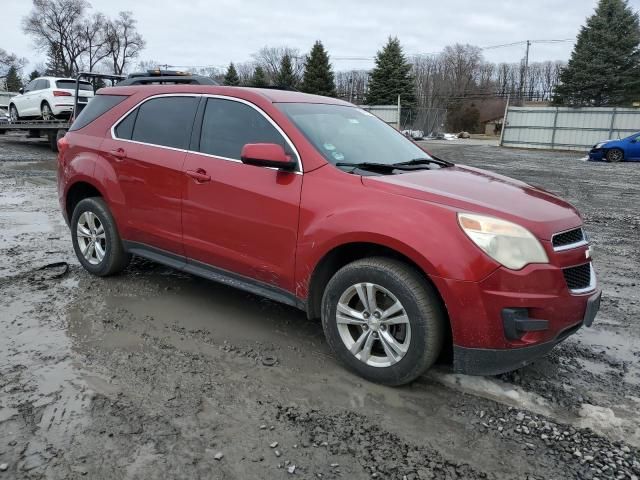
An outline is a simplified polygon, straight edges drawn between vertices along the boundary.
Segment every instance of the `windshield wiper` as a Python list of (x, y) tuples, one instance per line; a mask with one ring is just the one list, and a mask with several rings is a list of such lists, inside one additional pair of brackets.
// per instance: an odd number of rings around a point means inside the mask
[(353, 167), (353, 169), (378, 170), (390, 171), (397, 170), (409, 171), (410, 170), (416, 170), (410, 165), (394, 164), (390, 164), (367, 162), (337, 162), (335, 165), (339, 167)]
[(453, 164), (449, 162), (440, 159), (424, 157), (425, 158), (416, 158), (409, 161), (403, 162), (399, 162), (392, 165), (399, 166), (405, 166), (420, 165), (433, 164), (438, 165), (442, 167), (446, 167), (453, 166)]

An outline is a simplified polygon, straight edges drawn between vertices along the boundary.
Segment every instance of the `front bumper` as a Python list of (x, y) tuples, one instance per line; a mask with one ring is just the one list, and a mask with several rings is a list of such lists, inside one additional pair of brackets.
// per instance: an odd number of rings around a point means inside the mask
[(590, 161), (604, 161), (605, 159), (605, 154), (604, 150), (602, 148), (598, 149), (591, 149), (588, 155)]
[(505, 349), (473, 348), (463, 347), (454, 345), (454, 360), (453, 367), (455, 372), (473, 375), (496, 375), (517, 369), (546, 354), (558, 344), (577, 331), (583, 326), (591, 326), (600, 307), (601, 292), (599, 291), (588, 298), (585, 313), (582, 321), (563, 330), (552, 340), (524, 347)]

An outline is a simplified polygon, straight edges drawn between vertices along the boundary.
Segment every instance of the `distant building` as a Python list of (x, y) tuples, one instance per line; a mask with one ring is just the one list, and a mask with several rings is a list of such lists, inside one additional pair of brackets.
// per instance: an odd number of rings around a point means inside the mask
[(499, 116), (499, 117), (488, 119), (482, 122), (484, 127), (483, 130), (485, 135), (492, 136), (499, 136), (502, 130), (504, 120), (504, 116)]

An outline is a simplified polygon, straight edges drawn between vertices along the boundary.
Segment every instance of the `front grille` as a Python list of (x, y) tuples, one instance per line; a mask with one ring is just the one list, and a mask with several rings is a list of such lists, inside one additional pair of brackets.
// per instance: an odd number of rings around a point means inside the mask
[(585, 236), (582, 228), (578, 228), (553, 235), (552, 242), (554, 248), (558, 248), (574, 244), (581, 242), (585, 240)]
[(588, 263), (580, 266), (563, 269), (565, 280), (569, 289), (573, 291), (576, 290), (581, 290), (590, 287), (592, 275), (591, 274), (591, 264)]

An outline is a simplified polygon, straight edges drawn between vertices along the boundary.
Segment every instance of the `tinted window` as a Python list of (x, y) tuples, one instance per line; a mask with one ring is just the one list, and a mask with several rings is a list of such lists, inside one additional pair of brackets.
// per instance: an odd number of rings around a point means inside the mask
[(240, 159), (242, 147), (249, 143), (276, 143), (282, 145), (288, 153), (292, 154), (283, 137), (266, 118), (253, 108), (245, 104), (235, 101), (219, 99), (208, 99), (204, 115), (200, 143), (200, 152), (233, 159)]
[(115, 129), (115, 137), (122, 139), (131, 139), (135, 122), (137, 117), (138, 109), (137, 109), (132, 112), (123, 120), (119, 123)]
[(34, 90), (38, 80), (36, 79), (37, 80), (33, 80), (27, 84), (27, 85), (24, 89), (25, 92), (32, 91)]
[[(68, 89), (75, 90), (76, 86), (76, 82), (73, 80), (56, 80), (56, 87), (62, 89)], [(93, 91), (93, 87), (91, 83), (87, 82), (80, 82), (79, 90), (84, 91)]]
[(41, 79), (37, 80), (34, 90), (40, 90), (48, 88), (49, 82), (49, 81), (44, 79)]
[(163, 97), (149, 100), (139, 107), (133, 131), (132, 140), (152, 144), (184, 149), (188, 147), (196, 109), (199, 98), (194, 97)]
[(69, 129), (71, 131), (77, 130), (84, 127), (115, 106), (127, 98), (127, 96), (115, 95), (98, 95), (89, 102), (79, 114)]

